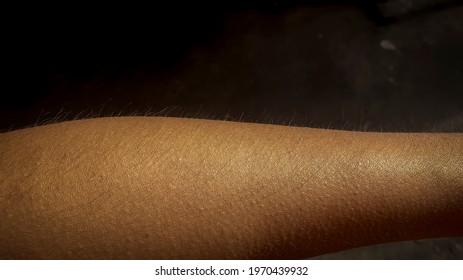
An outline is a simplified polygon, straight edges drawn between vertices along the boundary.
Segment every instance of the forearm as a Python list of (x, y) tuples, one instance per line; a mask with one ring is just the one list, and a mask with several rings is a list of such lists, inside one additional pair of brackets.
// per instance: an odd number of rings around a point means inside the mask
[(463, 234), (460, 222), (463, 218), (463, 138), (461, 134), (398, 134), (362, 133), (226, 122), (165, 118), (106, 118), (63, 123), (11, 132), (0, 136), (0, 246), (0, 256), (6, 258), (287, 258), (304, 257), (351, 247), (389, 241)]

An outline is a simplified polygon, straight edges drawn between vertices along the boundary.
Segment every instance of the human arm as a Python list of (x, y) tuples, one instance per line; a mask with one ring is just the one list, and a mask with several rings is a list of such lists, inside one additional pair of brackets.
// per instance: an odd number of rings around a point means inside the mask
[(458, 134), (365, 133), (245, 123), (170, 118), (126, 117), (95, 119), (67, 122), (8, 132), (0, 136), (0, 258), (134, 258), (139, 259), (178, 258), (300, 258), (364, 245), (410, 239), (463, 235), (463, 135)]

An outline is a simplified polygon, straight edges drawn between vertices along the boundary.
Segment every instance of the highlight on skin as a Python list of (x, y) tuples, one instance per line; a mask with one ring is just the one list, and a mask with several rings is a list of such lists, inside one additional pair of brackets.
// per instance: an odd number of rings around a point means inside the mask
[(28, 128), (0, 134), (0, 258), (25, 259), (193, 259), (302, 258), (349, 248), (392, 241), (463, 235), (463, 135), (459, 133), (386, 133), (343, 131), (240, 122), (158, 117), (112, 117), (70, 121)]

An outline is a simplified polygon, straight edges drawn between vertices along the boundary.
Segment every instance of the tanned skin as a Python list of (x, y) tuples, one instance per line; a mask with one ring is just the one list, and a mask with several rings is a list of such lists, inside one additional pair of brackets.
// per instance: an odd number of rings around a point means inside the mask
[(0, 134), (0, 258), (9, 259), (233, 259), (302, 258), (359, 246), (403, 240), (463, 235), (463, 134), (391, 133), (369, 133), (204, 120), (152, 117), (119, 117), (72, 121), (24, 129)]

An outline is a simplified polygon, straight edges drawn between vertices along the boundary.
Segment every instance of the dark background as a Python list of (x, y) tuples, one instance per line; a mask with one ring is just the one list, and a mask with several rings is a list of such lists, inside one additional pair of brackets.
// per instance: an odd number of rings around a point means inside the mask
[[(49, 122), (100, 116), (142, 114), (235, 120), (365, 131), (426, 131), (463, 132), (463, 1), (433, 0), (389, 0), (382, 4), (372, 0), (267, 1), (263, 0), (233, 1), (174, 1), (154, 3), (149, 6), (82, 4), (48, 5), (41, 3), (5, 8), (2, 38), (2, 59), (3, 77), (0, 108), (0, 132)], [(323, 256), (318, 258), (433, 259), (463, 258), (463, 238), (454, 238), (379, 245)]]

